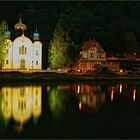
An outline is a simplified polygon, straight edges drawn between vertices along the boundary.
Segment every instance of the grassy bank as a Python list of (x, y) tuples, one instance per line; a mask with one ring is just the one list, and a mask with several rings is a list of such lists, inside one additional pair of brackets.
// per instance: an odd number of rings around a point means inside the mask
[(21, 83), (28, 82), (33, 82), (37, 83), (46, 82), (79, 82), (89, 82), (98, 81), (115, 80), (140, 80), (140, 75), (130, 75), (124, 76), (108, 74), (69, 74), (65, 73), (45, 72), (36, 72), (32, 73), (14, 72), (0, 72), (0, 81), (1, 83), (6, 82), (10, 83), (11, 82), (23, 82)]

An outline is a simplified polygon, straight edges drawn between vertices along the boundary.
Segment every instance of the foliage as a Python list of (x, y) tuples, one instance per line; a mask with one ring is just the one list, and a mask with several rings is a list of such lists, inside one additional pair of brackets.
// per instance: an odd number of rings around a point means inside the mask
[[(7, 12), (6, 14), (10, 22), (11, 19), (11, 24), (16, 24), (12, 22), (18, 18), (13, 13), (17, 13), (17, 10), (22, 11), (22, 15), (24, 20), (27, 25), (29, 33), (34, 32), (36, 24), (38, 26), (38, 30), (40, 34), (41, 39), (48, 45), (51, 40), (51, 44), (55, 45), (57, 44), (61, 45), (59, 39), (54, 44), (54, 39), (53, 32), (56, 25), (59, 19), (61, 19), (63, 15), (67, 16), (68, 20), (67, 24), (69, 28), (68, 33), (74, 43), (77, 45), (76, 50), (79, 50), (82, 43), (90, 38), (94, 38), (101, 43), (104, 49), (109, 53), (119, 53), (123, 54), (126, 51), (132, 52), (129, 47), (130, 45), (128, 47), (129, 41), (132, 46), (137, 46), (138, 52), (140, 51), (140, 25), (139, 27), (140, 19), (140, 1), (132, 1), (128, 2), (120, 1), (109, 1), (105, 2), (101, 1), (74, 1), (76, 2), (70, 1), (65, 1), (53, 2), (49, 1), (43, 2), (23, 2), (19, 4), (18, 2), (6, 3), (2, 5), (0, 9), (2, 18), (5, 17), (5, 12), (6, 6), (11, 9), (9, 11), (15, 10), (15, 12)], [(133, 33), (134, 35), (131, 40), (127, 40), (128, 33)], [(63, 64), (69, 60), (64, 60), (62, 56)], [(54, 48), (57, 54), (58, 49)], [(61, 42), (67, 41), (61, 39)], [(57, 61), (57, 58), (52, 59)], [(63, 49), (67, 51), (66, 47)], [(59, 65), (57, 63), (57, 68)], [(72, 55), (75, 56), (77, 55)]]
[(132, 32), (127, 32), (126, 34), (125, 32), (126, 43), (127, 47), (126, 48), (126, 52), (128, 52), (132, 54), (136, 53), (137, 51), (137, 54), (140, 54), (140, 51), (139, 46), (134, 33)]
[(49, 99), (49, 103), (50, 109), (53, 115), (54, 119), (58, 119), (61, 118), (65, 110), (65, 105), (64, 104), (65, 98), (65, 94), (60, 92), (55, 88), (53, 88), (50, 93), (49, 96), (48, 101)]
[(6, 42), (7, 36), (5, 32), (7, 27), (7, 25), (6, 21), (2, 21), (2, 23), (0, 25), (0, 63), (3, 64), (4, 60), (5, 56), (6, 58), (7, 53)]
[(55, 28), (54, 34), (54, 38), (53, 39), (50, 43), (49, 52), (49, 57), (50, 67), (55, 68), (61, 68), (65, 66), (71, 62), (70, 47), (75, 45), (71, 42), (71, 38), (69, 36), (69, 29), (67, 25), (67, 21), (66, 17), (64, 17), (60, 19), (57, 24)]

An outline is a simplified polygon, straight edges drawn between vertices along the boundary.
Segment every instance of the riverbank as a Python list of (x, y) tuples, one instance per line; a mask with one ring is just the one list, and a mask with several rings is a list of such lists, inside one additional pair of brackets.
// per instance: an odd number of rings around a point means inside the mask
[(21, 82), (19, 83), (30, 82), (40, 83), (43, 82), (87, 82), (100, 81), (104, 81), (121, 80), (140, 80), (140, 75), (133, 75), (135, 74), (127, 75), (122, 75), (104, 74), (71, 74), (65, 73), (47, 72), (35, 72), (31, 73), (17, 72), (0, 72), (0, 83), (4, 83), (17, 82), (15, 83)]

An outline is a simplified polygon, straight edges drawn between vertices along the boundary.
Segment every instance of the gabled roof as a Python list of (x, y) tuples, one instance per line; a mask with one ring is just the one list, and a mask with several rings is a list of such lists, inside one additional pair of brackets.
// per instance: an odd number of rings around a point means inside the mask
[(89, 39), (89, 40), (83, 43), (82, 46), (81, 51), (86, 51), (90, 49), (91, 47), (95, 47), (99, 48), (102, 52), (106, 52), (104, 50), (99, 43), (100, 42), (97, 42), (94, 38), (93, 40)]

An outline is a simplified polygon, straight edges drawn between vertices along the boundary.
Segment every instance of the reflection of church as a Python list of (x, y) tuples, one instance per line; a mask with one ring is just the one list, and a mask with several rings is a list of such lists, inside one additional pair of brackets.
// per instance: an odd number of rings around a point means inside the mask
[(22, 128), (23, 124), (33, 117), (33, 120), (36, 121), (40, 117), (41, 113), (41, 107), (42, 101), (41, 103), (41, 98), (42, 92), (41, 94), (41, 89), (40, 85), (39, 87), (29, 86), (25, 86), (27, 87), (3, 87), (1, 93), (0, 97), (1, 95), (2, 100), (0, 105), (3, 117), (6, 122), (12, 118), (18, 125), (19, 123), (20, 128)]
[(26, 25), (23, 24), (20, 17), (19, 22), (20, 23), (15, 24), (15, 28), (16, 30), (20, 30), (22, 31), (22, 35), (18, 37), (12, 42), (10, 39), (11, 32), (7, 29), (6, 33), (8, 37), (7, 40), (7, 44), (8, 54), (4, 61), (4, 63), (2, 67), (3, 70), (15, 69), (16, 70), (41, 70), (42, 68), (42, 44), (39, 40), (39, 34), (36, 29), (36, 31), (33, 36), (34, 36), (34, 40), (32, 43), (31, 39), (30, 39), (24, 35), (24, 31), (26, 30)]

